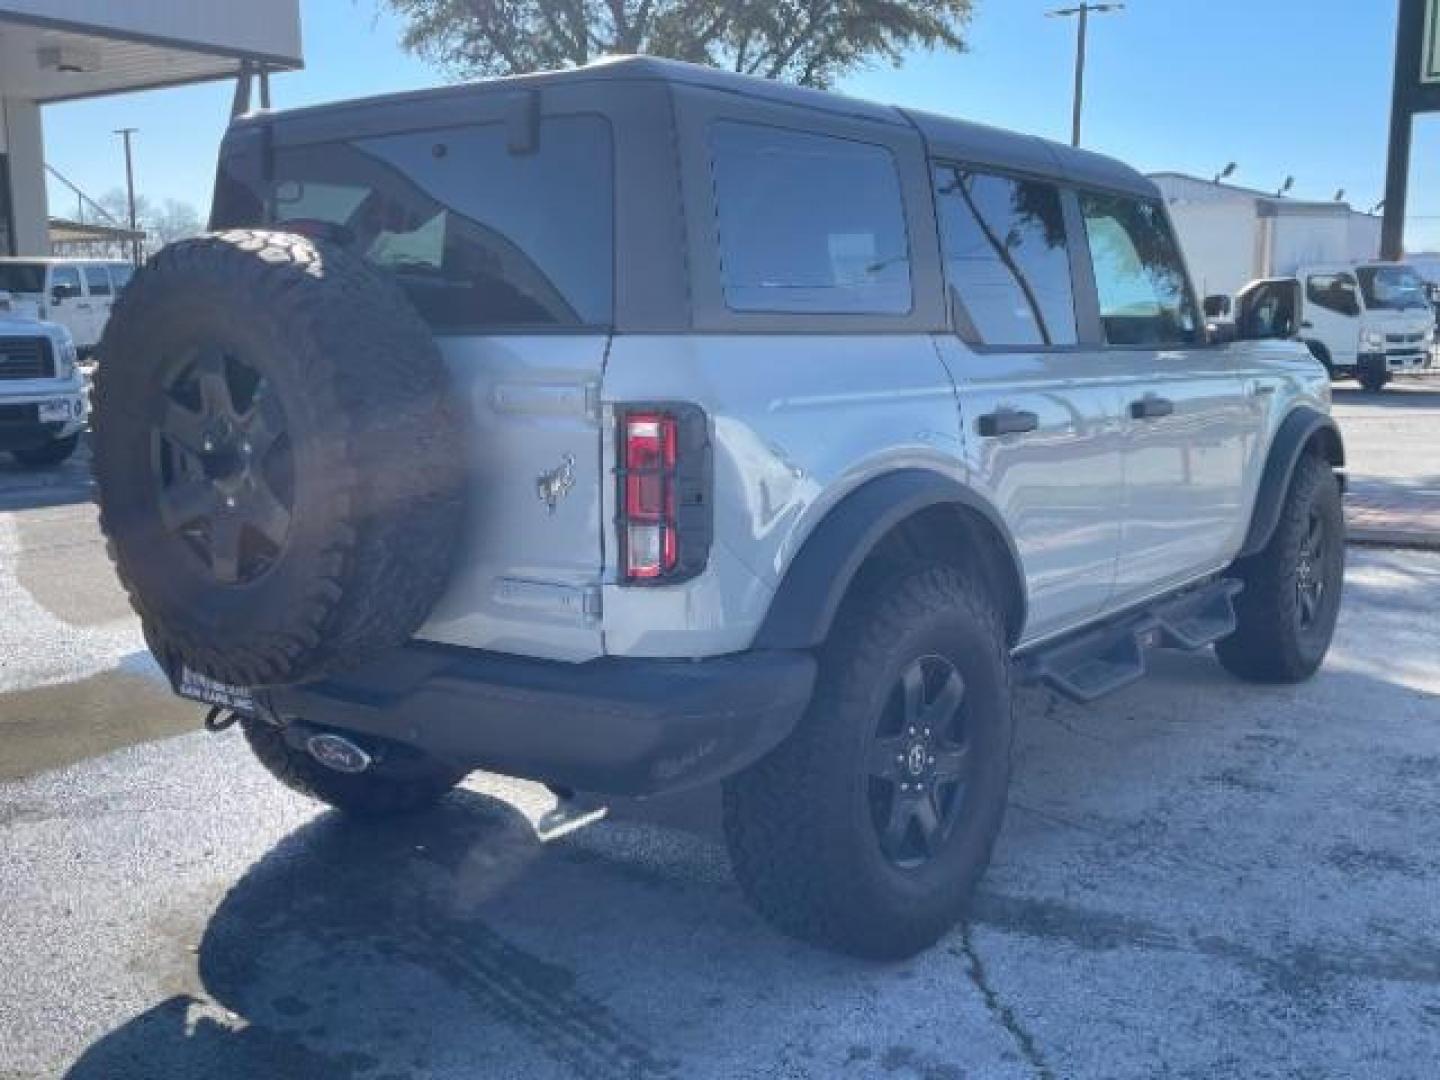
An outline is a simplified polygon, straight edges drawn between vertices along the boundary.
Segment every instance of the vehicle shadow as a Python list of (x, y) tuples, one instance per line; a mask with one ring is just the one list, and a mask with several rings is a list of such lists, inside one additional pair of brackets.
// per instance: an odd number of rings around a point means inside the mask
[(1389, 384), (1383, 392), (1373, 393), (1352, 385), (1337, 385), (1332, 388), (1333, 401), (1338, 405), (1403, 410), (1409, 409), (1428, 410), (1440, 408), (1440, 388), (1431, 388), (1437, 384), (1428, 378), (1425, 383), (1400, 381)]
[[(530, 820), (506, 802), (461, 789), (431, 812), (368, 826), (326, 813), (282, 840), (225, 896), (205, 930), (198, 957), (199, 986), (174, 995), (91, 1046), (67, 1075), (73, 1080), (118, 1080), (129, 1077), (330, 1077), (391, 1076), (399, 1041), (410, 1061), (407, 1078), (441, 1070), (445, 1060), (465, 1062), (464, 1076), (557, 1075), (632, 1077), (671, 1075), (673, 1063), (661, 1060), (642, 1033), (629, 1027), (600, 1001), (577, 989), (575, 974), (491, 930), (490, 923), (526, 911), (537, 925), (589, 923), (595, 950), (634, 962), (655, 949), (654, 922), (635, 911), (591, 907), (595, 899), (649, 893), (664, 903), (700, 904), (702, 922), (754, 935), (756, 924), (727, 880), (713, 890), (694, 891), (659, 872), (565, 843), (544, 844)], [(618, 889), (595, 888), (595, 875), (618, 884)], [(659, 982), (667, 962), (655, 954)]]
[(91, 472), (91, 456), (87, 438), (83, 438), (72, 458), (57, 466), (41, 469), (33, 469), (22, 466), (9, 453), (0, 453), (0, 512), (6, 512), (73, 505), (92, 501), (94, 487)]

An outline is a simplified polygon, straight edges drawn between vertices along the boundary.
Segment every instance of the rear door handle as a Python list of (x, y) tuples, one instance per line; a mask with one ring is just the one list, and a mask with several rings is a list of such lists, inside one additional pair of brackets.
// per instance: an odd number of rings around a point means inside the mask
[(1130, 402), (1130, 412), (1133, 419), (1156, 419), (1172, 415), (1175, 410), (1173, 402), (1168, 399), (1152, 394), (1148, 394), (1141, 399)]
[(1033, 412), (1004, 409), (978, 417), (978, 429), (981, 437), (995, 437), (1012, 434), (1028, 433), (1037, 430), (1039, 423), (1038, 415)]
[(1299, 324), (1301, 329), (1313, 329), (1313, 323), (1307, 320), (1303, 321)]

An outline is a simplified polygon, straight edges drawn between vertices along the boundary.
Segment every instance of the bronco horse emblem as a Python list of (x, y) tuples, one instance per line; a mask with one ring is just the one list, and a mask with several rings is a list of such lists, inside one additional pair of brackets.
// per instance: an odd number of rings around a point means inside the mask
[(571, 491), (575, 482), (575, 460), (572, 454), (566, 453), (558, 467), (543, 473), (536, 480), (537, 497), (546, 504), (549, 513), (553, 515), (559, 502)]

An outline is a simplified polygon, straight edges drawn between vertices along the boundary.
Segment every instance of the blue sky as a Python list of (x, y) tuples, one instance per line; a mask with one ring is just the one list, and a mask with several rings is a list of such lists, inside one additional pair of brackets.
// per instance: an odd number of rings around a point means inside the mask
[[(1350, 202), (1366, 209), (1382, 198), (1396, 4), (1391, 0), (1131, 0), (1126, 12), (1092, 19), (1084, 144), (1143, 168), (1211, 175), (1231, 160), (1239, 163), (1234, 182), (1272, 190), (1294, 174), (1296, 198), (1328, 199), (1343, 187)], [(1046, 0), (977, 0), (968, 54), (915, 54), (898, 70), (882, 67), (851, 76), (839, 89), (858, 96), (937, 111), (1062, 140), (1069, 137), (1074, 21), (1045, 18)], [(155, 199), (176, 198), (207, 210), (216, 150), (228, 113), (231, 84), (216, 84), (52, 106), (45, 113), (48, 159), (95, 197), (123, 184), (123, 161), (113, 128), (137, 126), (137, 187)], [(434, 84), (442, 75), (398, 48), (400, 24), (370, 0), (301, 0), (307, 70), (274, 79), (275, 104), (284, 107)], [(1421, 119), (1414, 154), (1407, 247), (1440, 250), (1440, 120), (1440, 114)], [(52, 211), (72, 214), (75, 201), (56, 186), (52, 188)]]

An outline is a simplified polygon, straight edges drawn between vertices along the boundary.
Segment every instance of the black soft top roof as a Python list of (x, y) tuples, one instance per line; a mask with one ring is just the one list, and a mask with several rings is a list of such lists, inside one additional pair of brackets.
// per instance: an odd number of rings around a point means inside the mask
[(1005, 169), (1056, 177), (1070, 182), (1159, 198), (1159, 188), (1142, 174), (1117, 160), (1032, 136), (919, 111), (908, 110), (694, 64), (646, 56), (607, 58), (579, 68), (504, 77), (269, 113), (253, 114), (237, 121), (237, 126), (302, 117), (332, 116), (338, 121), (345, 112), (360, 111), (379, 105), (434, 104), (463, 99), (478, 92), (538, 89), (548, 86), (594, 83), (598, 94), (604, 83), (654, 81), (690, 86), (918, 130), (935, 156)]

